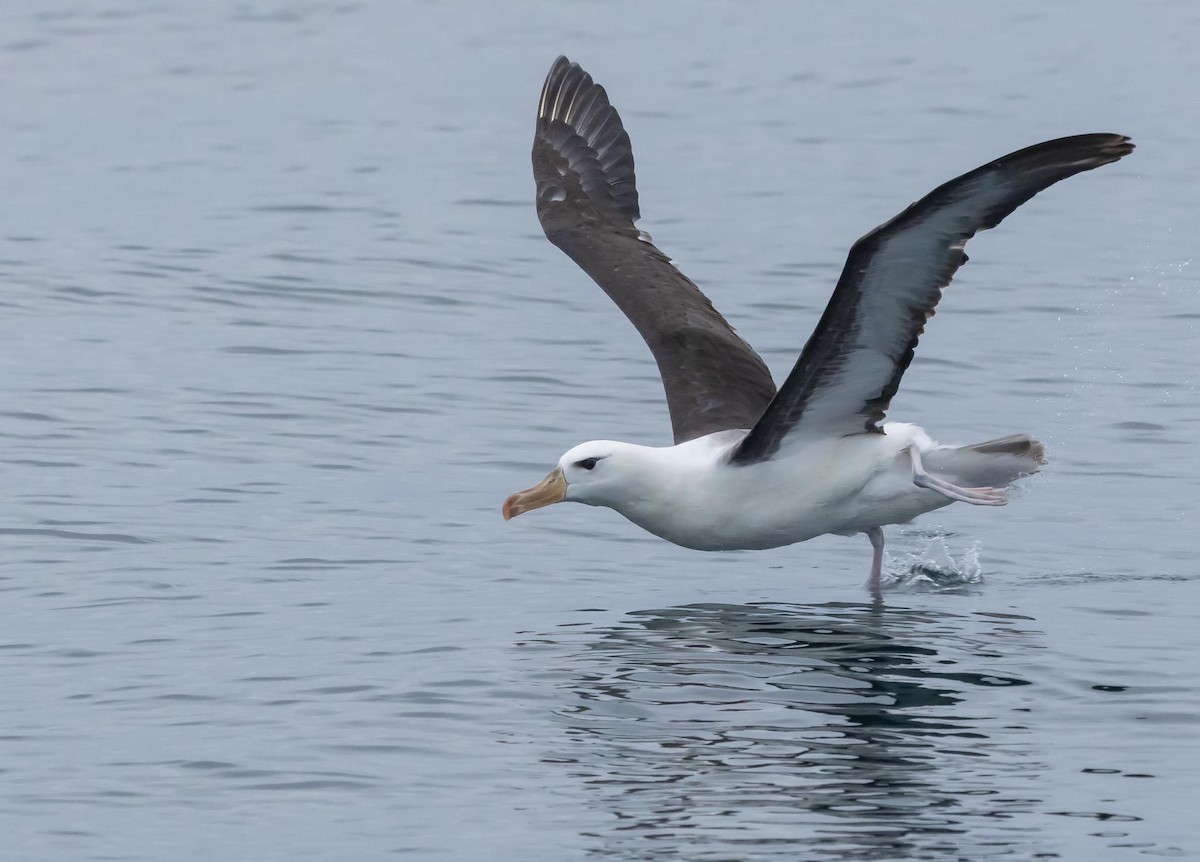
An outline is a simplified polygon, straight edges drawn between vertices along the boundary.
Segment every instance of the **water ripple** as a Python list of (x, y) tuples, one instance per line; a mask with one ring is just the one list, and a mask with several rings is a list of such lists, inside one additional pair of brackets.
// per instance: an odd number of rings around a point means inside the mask
[(1012, 828), (1042, 803), (1038, 779), (1049, 755), (1034, 744), (1023, 713), (1028, 700), (1008, 693), (1031, 683), (1005, 657), (1038, 648), (1042, 636), (1025, 617), (1001, 614), (962, 615), (860, 604), (833, 603), (821, 605), (695, 605), (631, 613), (620, 625), (545, 635), (538, 642), (571, 649), (561, 689), (565, 701), (558, 714), (568, 741), (551, 756), (592, 791), (592, 802), (612, 814), (614, 827), (604, 839), (610, 858), (652, 859), (653, 847), (683, 849), (689, 859), (736, 859), (742, 840), (754, 840), (755, 858), (940, 859), (952, 843), (962, 858), (1029, 858), (1052, 844), (1048, 837)]

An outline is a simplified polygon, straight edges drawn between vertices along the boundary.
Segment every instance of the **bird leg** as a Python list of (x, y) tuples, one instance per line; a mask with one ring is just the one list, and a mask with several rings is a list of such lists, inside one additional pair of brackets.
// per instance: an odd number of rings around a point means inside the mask
[(884, 544), (884, 535), (881, 527), (876, 526), (867, 529), (865, 532), (873, 547), (873, 561), (869, 578), (865, 586), (877, 599), (881, 595), (881, 573)]
[(914, 445), (909, 447), (913, 474), (913, 482), (916, 486), (932, 490), (953, 501), (965, 502), (975, 505), (998, 506), (1007, 505), (1007, 494), (1002, 488), (984, 487), (964, 488), (926, 472), (918, 448)]

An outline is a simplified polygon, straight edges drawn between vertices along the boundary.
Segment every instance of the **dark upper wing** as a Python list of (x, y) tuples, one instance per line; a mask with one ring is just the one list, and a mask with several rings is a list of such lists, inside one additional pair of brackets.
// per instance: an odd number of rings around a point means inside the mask
[(540, 100), (532, 157), (537, 189), (537, 213), (547, 237), (591, 276), (628, 317), (651, 348), (663, 380), (676, 444), (716, 431), (753, 426), (776, 392), (764, 361), (733, 330), (700, 290), (633, 225), (639, 216), (631, 142), (603, 88), (576, 64), (559, 56), (546, 79)]
[(732, 457), (734, 462), (745, 463), (771, 458), (787, 435), (841, 436), (876, 431), (914, 353), (921, 332), (953, 274), (968, 259), (962, 249), (975, 232), (993, 227), (1034, 194), (1063, 179), (1117, 160), (1134, 149), (1127, 137), (1111, 134), (1090, 134), (1052, 140), (1010, 154), (944, 184), (855, 243), (828, 306), (778, 395)]

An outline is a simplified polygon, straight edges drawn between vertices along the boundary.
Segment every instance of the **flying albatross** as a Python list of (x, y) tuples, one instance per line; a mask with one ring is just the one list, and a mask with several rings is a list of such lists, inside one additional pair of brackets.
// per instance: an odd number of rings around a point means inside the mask
[(765, 362), (729, 325), (700, 290), (634, 225), (640, 216), (630, 140), (605, 91), (579, 65), (559, 56), (545, 80), (539, 104), (532, 155), (538, 217), (547, 237), (592, 277), (632, 322), (653, 352), (663, 382), (674, 434), (674, 446), (652, 447), (608, 440), (582, 443), (566, 452), (543, 482), (507, 498), (502, 511), (505, 519), (563, 500), (610, 507), (641, 527), (678, 545), (701, 550), (764, 549), (800, 542), (826, 533), (868, 536), (874, 552), (867, 588), (879, 593), (885, 525), (903, 522), (956, 501), (985, 506), (1004, 506), (1007, 486), (1044, 464), (1042, 444), (1021, 433), (961, 448), (938, 444), (917, 425), (881, 422), (914, 354), (920, 333), (957, 269), (967, 261), (963, 246), (976, 232), (994, 227), (1024, 202), (1061, 179), (1116, 161), (1134, 149), (1128, 138), (1114, 134), (1086, 134), (1047, 141), (1004, 156), (944, 184), (855, 242), (824, 313), (785, 382), (777, 391)]

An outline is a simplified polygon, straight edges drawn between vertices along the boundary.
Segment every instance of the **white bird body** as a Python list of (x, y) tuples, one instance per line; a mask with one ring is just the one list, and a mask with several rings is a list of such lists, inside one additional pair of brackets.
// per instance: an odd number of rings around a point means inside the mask
[(592, 441), (567, 452), (561, 462), (567, 470), (581, 456), (607, 452), (603, 468), (612, 478), (597, 476), (585, 486), (569, 483), (565, 500), (612, 508), (648, 532), (681, 546), (704, 551), (775, 548), (829, 533), (851, 535), (881, 524), (902, 523), (953, 502), (939, 493), (913, 485), (910, 446), (918, 446), (923, 454), (953, 448), (939, 446), (918, 426), (890, 422), (883, 427), (885, 433), (806, 441), (776, 459), (739, 466), (728, 463), (730, 454), (745, 435), (743, 431), (718, 432), (674, 446), (650, 447), (614, 441)]

